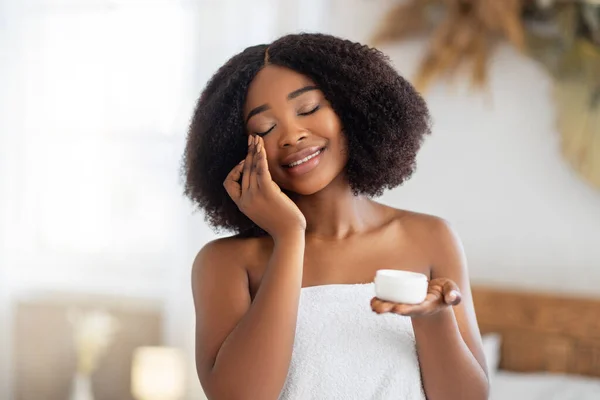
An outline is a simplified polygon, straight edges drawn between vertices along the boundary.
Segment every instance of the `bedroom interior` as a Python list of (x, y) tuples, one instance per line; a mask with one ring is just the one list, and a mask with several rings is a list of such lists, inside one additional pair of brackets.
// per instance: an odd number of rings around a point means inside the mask
[[(510, 28), (486, 25), (487, 7), (498, 6), (493, 0), (255, 0), (158, 0), (148, 3), (135, 0), (0, 0), (0, 50), (0, 114), (0, 400), (204, 399), (194, 367), (194, 320), (189, 278), (192, 260), (203, 244), (217, 237), (181, 195), (179, 163), (189, 117), (198, 94), (215, 68), (236, 51), (258, 42), (267, 42), (288, 31), (322, 31), (379, 46), (403, 75), (420, 82), (433, 117), (433, 134), (425, 141), (414, 177), (402, 187), (385, 193), (380, 200), (394, 206), (446, 217), (461, 235), (467, 254), (477, 314), (489, 366), (493, 400), (600, 399), (600, 85), (600, 2), (510, 0), (504, 21)], [(441, 35), (447, 39), (464, 31), (483, 35), (483, 42), (470, 38), (446, 57), (435, 52), (440, 26), (447, 15), (456, 15), (454, 29)], [(471, 64), (469, 46), (482, 50)], [(407, 30), (400, 22), (409, 14), (414, 22)]]

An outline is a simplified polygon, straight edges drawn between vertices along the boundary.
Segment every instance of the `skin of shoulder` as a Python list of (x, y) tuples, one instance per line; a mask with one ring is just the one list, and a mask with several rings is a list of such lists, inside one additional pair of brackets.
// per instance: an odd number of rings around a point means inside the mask
[[(231, 274), (239, 274), (241, 269), (245, 274), (250, 265), (251, 261), (258, 255), (265, 246), (265, 242), (267, 238), (247, 238), (236, 235), (227, 237), (216, 239), (207, 243), (199, 252), (196, 257), (193, 264), (193, 276), (195, 280), (200, 274), (204, 278), (208, 278), (214, 274), (221, 276), (227, 276)], [(220, 271), (212, 271), (217, 269)]]
[[(251, 282), (246, 280), (246, 290), (252, 287), (266, 265), (273, 247), (273, 243), (271, 237), (246, 238), (237, 235), (214, 240), (208, 243), (202, 248), (196, 257), (193, 268), (193, 279), (225, 279), (229, 276), (242, 274), (248, 277), (252, 277)], [(383, 206), (391, 214), (390, 227), (402, 233), (402, 237), (410, 238), (411, 245), (419, 248), (422, 253), (427, 255), (427, 262), (431, 269), (431, 275), (442, 276), (449, 271), (443, 271), (449, 266), (458, 266), (455, 262), (447, 263), (447, 256), (455, 259), (462, 254), (462, 246), (458, 236), (450, 224), (445, 219), (432, 215)], [(387, 234), (388, 229), (382, 229), (381, 234)]]
[[(194, 261), (192, 269), (192, 284), (194, 293), (205, 287), (220, 287), (224, 281), (236, 281), (232, 286), (243, 292), (244, 295), (248, 295), (252, 288), (255, 275), (254, 271), (264, 270), (272, 250), (273, 244), (271, 237), (242, 237), (235, 235), (214, 240), (207, 243), (199, 252)], [(207, 285), (199, 285), (200, 281), (210, 283)], [(250, 298), (254, 297), (250, 293)]]
[(200, 261), (210, 260), (210, 261), (228, 264), (236, 264), (238, 261), (243, 260), (245, 255), (255, 247), (260, 238), (246, 238), (236, 235), (213, 240), (204, 245), (197, 255), (194, 265), (200, 264), (197, 262)]
[(454, 229), (448, 221), (440, 217), (432, 215), (410, 211), (395, 209), (396, 215), (395, 219), (399, 227), (409, 235), (428, 256), (432, 275), (442, 276), (449, 264), (456, 264), (446, 262), (448, 257), (455, 259), (462, 251), (462, 245), (458, 235)]

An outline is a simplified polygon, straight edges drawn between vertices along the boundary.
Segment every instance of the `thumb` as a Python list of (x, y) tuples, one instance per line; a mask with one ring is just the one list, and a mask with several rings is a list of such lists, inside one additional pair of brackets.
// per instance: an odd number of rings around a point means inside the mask
[(448, 279), (443, 286), (443, 291), (444, 299), (445, 303), (452, 306), (457, 305), (461, 302), (461, 296), (460, 291), (456, 283)]
[(241, 195), (240, 179), (242, 175), (242, 171), (244, 167), (245, 161), (243, 159), (240, 163), (233, 168), (226, 178), (223, 184), (225, 189), (234, 202), (238, 201)]

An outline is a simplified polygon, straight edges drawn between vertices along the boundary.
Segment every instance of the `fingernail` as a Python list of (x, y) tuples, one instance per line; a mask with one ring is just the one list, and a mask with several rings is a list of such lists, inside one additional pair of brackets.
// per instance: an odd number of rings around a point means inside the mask
[(259, 142), (259, 138), (256, 134), (254, 137), (254, 143), (256, 146)]
[(451, 300), (455, 300), (458, 296), (458, 293), (454, 290), (449, 293), (449, 297)]
[(258, 155), (261, 151), (261, 145), (259, 142), (256, 147), (257, 148), (256, 152)]
[(253, 139), (251, 135), (249, 135), (248, 138), (248, 146), (250, 146), (252, 142)]

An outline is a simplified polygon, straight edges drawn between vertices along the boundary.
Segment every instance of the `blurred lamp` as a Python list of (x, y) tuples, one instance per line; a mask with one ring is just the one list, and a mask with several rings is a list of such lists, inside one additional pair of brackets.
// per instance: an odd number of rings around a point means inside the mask
[(131, 381), (131, 387), (133, 398), (140, 400), (175, 400), (180, 399), (184, 396), (185, 388), (185, 366), (183, 354), (177, 348), (163, 347), (140, 347), (135, 350), (133, 357)]

